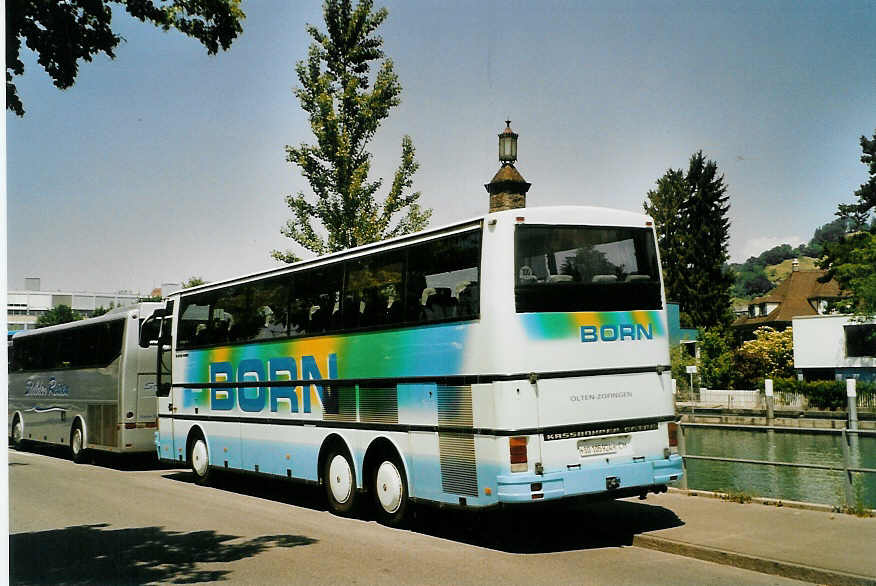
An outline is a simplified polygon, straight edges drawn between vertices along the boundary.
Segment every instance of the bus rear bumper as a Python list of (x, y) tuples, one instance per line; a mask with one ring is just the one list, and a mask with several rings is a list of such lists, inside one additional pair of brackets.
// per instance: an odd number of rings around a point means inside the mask
[(616, 493), (618, 498), (635, 494), (639, 490), (644, 493), (655, 488), (680, 479), (683, 473), (682, 458), (676, 454), (671, 454), (670, 458), (619, 464), (594, 465), (563, 471), (547, 472), (541, 475), (530, 473), (522, 473), (502, 474), (497, 477), (497, 493), (499, 503), (521, 503), (597, 494), (610, 498)]

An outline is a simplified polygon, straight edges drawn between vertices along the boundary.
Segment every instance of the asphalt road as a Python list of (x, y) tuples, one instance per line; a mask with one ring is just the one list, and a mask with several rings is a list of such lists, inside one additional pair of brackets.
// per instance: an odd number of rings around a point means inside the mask
[(102, 457), (94, 464), (77, 465), (50, 450), (9, 451), (11, 583), (189, 583), (222, 581), (244, 584), (290, 583), (543, 584), (794, 584), (791, 580), (630, 546), (634, 534), (683, 524), (670, 510), (635, 500), (481, 515), (417, 506), (407, 529), (385, 528), (365, 514), (357, 518), (339, 518), (326, 511), (318, 488), (285, 482), (227, 474), (219, 475), (211, 487), (196, 486), (187, 470), (161, 468), (151, 462)]

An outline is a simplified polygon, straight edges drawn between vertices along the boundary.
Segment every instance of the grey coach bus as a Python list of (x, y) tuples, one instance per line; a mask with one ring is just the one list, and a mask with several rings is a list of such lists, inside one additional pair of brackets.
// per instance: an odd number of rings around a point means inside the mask
[[(147, 342), (157, 337), (160, 320), (147, 320), (155, 310), (164, 307), (163, 303), (145, 302), (137, 305), (117, 309), (99, 317), (18, 333), (11, 339), (9, 366), (8, 431), (13, 445), (20, 446), (26, 440), (68, 446), (74, 461), (81, 462), (84, 450), (93, 449), (121, 453), (154, 452), (154, 435), (156, 428), (156, 347)], [(155, 327), (155, 333), (139, 331), (146, 321), (145, 328)]]

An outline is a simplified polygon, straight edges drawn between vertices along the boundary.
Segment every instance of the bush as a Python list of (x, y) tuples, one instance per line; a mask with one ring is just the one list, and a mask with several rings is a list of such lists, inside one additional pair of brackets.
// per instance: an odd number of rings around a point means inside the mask
[(759, 328), (754, 332), (755, 339), (744, 342), (736, 352), (735, 359), (735, 371), (740, 382), (753, 382), (752, 379), (767, 378), (789, 378), (794, 375), (793, 352), (793, 335), (791, 327), (781, 331), (777, 331), (772, 328), (765, 326)]
[[(776, 378), (774, 382), (774, 392), (779, 393), (796, 393), (806, 396), (810, 408), (830, 410), (843, 409), (847, 407), (846, 385), (845, 381), (802, 381), (792, 378)], [(857, 391), (859, 395), (876, 393), (876, 383), (857, 382)], [(760, 388), (764, 387), (761, 381)]]
[(690, 390), (689, 376), (686, 372), (687, 366), (696, 364), (696, 359), (688, 354), (684, 349), (682, 345), (679, 344), (670, 348), (671, 370), (672, 378), (676, 379), (677, 385), (677, 391), (684, 393)]

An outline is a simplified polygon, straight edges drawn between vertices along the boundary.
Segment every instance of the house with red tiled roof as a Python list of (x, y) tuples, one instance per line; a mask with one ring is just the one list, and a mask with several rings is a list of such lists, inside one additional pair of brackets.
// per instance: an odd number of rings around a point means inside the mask
[(778, 330), (783, 330), (790, 326), (794, 317), (828, 314), (829, 303), (847, 296), (839, 287), (835, 280), (820, 282), (827, 272), (823, 270), (799, 270), (799, 265), (795, 262), (790, 276), (765, 295), (754, 299), (749, 303), (747, 315), (741, 316), (731, 325), (744, 340), (750, 338), (758, 327), (768, 326)]

